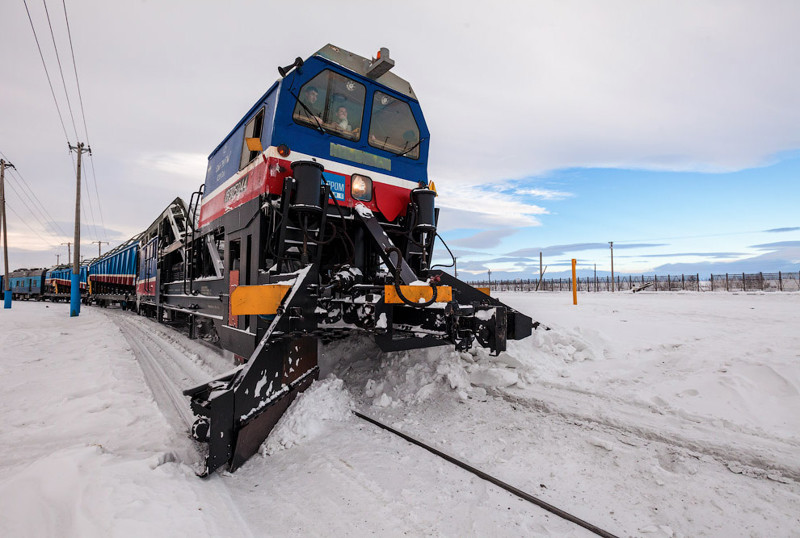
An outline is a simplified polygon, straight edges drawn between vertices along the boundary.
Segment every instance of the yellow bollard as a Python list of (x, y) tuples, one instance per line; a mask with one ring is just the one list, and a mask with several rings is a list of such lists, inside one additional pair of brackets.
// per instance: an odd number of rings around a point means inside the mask
[(572, 259), (572, 282), (573, 300), (573, 304), (577, 306), (577, 296), (576, 273), (576, 259)]

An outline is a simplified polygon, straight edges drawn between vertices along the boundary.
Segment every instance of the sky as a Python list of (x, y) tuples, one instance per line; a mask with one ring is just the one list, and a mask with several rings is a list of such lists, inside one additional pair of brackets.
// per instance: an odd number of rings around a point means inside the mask
[[(7, 177), (9, 267), (48, 266), (65, 259), (74, 224), (75, 162), (66, 145), (88, 140), (93, 154), (84, 163), (81, 254), (96, 255), (99, 244), (103, 252), (140, 231), (177, 195), (188, 199), (204, 180), (207, 156), (278, 76), (277, 67), (310, 55), (329, 42), (368, 58), (386, 46), (396, 63), (393, 71), (413, 84), (431, 132), (429, 174), (438, 189), (439, 233), (458, 259), (459, 277), (537, 278), (541, 253), (547, 276), (565, 276), (574, 257), (581, 274), (608, 274), (613, 240), (615, 272), (637, 274), (800, 271), (800, 182), (800, 33), (800, 4), (794, 1), (594, 1), (454, 2), (308, 1), (290, 6), (275, 2), (26, 0), (52, 86), (52, 92), (22, 0), (0, 5), (4, 27), (0, 35), (0, 157), (16, 165)], [(445, 249), (437, 245), (438, 261), (449, 262)], [(70, 48), (63, 6), (69, 15)], [(81, 89), (78, 96), (72, 51)]]

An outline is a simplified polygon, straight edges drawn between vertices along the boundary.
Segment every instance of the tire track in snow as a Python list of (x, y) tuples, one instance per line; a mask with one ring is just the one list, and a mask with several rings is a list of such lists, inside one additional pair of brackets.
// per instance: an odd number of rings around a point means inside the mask
[[(715, 441), (718, 435), (713, 426), (675, 415), (660, 415), (654, 420), (648, 420), (647, 414), (658, 413), (651, 408), (604, 395), (547, 384), (540, 396), (532, 395), (530, 389), (524, 394), (513, 394), (513, 389), (498, 389), (490, 392), (506, 401), (579, 423), (595, 423), (615, 431), (620, 442), (627, 444), (637, 444), (618, 436), (633, 436), (648, 441), (655, 441), (715, 458), (734, 472), (781, 481), (788, 479), (800, 482), (800, 468), (797, 464), (796, 455), (799, 446), (791, 441), (768, 438), (751, 433), (726, 431), (724, 443)], [(613, 414), (604, 412), (603, 407), (613, 409)]]

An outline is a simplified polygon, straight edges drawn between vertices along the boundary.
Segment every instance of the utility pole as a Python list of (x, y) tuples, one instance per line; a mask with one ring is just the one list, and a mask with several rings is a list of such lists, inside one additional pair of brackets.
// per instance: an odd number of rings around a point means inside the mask
[(0, 158), (0, 211), (2, 215), (3, 245), (4, 255), (4, 267), (5, 275), (3, 283), (4, 287), (4, 309), (10, 309), (12, 304), (12, 294), (10, 289), (9, 274), (8, 248), (7, 239), (7, 227), (6, 208), (4, 184), (4, 175), (6, 167), (15, 169), (14, 165)]
[(56, 255), (57, 257), (57, 265), (60, 265), (60, 254), (57, 253)]
[(73, 261), (73, 269), (71, 281), (70, 308), (70, 317), (77, 317), (80, 313), (80, 210), (81, 188), (81, 171), (82, 155), (85, 151), (91, 154), (91, 149), (85, 146), (80, 141), (76, 147), (68, 143), (69, 149), (77, 152), (77, 169), (76, 192), (75, 226), (74, 231), (74, 241), (73, 243), (75, 247)]
[(454, 257), (454, 266), (455, 278), (458, 278), (457, 265), (457, 257)]
[(98, 240), (99, 241), (95, 241), (91, 242), (92, 244), (97, 243), (98, 245), (98, 257), (102, 256), (101, 255), (101, 244), (110, 244), (106, 241), (102, 241)]
[(608, 243), (610, 244), (611, 262), (611, 291), (614, 292), (615, 290), (614, 274), (613, 257), (613, 240)]
[(542, 253), (540, 250), (540, 278), (539, 280), (541, 281), (543, 277), (543, 264)]
[(488, 273), (488, 279), (489, 287), (491, 290), (491, 269), (487, 269)]
[(67, 260), (71, 259), (72, 258), (71, 253), (71, 247), (72, 243), (70, 242), (66, 242), (64, 243), (59, 244), (62, 245), (66, 245), (68, 248), (68, 256)]

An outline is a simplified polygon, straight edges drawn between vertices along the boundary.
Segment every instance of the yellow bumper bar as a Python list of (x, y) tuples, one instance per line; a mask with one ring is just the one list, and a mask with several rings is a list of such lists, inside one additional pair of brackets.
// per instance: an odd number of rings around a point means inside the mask
[[(433, 288), (429, 286), (417, 286), (401, 285), (400, 288), (403, 296), (410, 301), (416, 303), (429, 301), (433, 295)], [(386, 285), (384, 295), (385, 303), (390, 304), (402, 304), (403, 302), (393, 285)], [(450, 302), (452, 299), (452, 288), (449, 286), (437, 286), (437, 293), (436, 302)]]
[(292, 286), (281, 284), (271, 284), (269, 285), (239, 286), (234, 289), (230, 296), (230, 300), (231, 314), (236, 316), (241, 315), (273, 315), (277, 313), (277, 309)]

